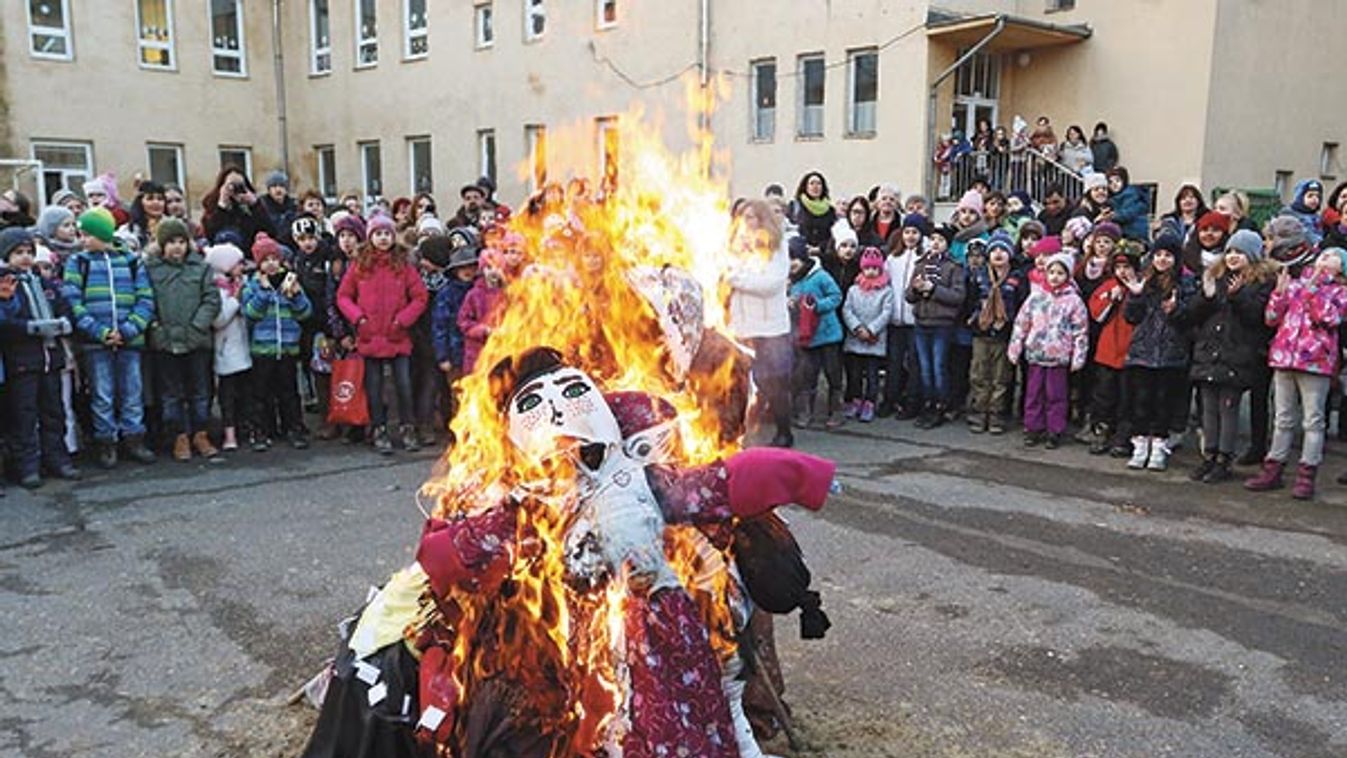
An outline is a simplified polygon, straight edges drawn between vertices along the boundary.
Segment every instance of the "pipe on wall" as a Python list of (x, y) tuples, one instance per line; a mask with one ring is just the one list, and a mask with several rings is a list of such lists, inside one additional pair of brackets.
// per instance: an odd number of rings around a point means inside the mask
[(282, 0), (272, 0), (273, 65), (276, 88), (277, 125), (279, 134), (280, 169), (288, 175), (290, 174), (287, 105), (285, 82), (283, 40), (282, 33)]

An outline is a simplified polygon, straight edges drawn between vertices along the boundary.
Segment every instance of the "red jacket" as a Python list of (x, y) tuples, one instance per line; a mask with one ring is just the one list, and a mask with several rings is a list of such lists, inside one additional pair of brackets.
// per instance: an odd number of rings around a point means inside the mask
[(363, 357), (388, 358), (411, 355), (413, 346), (409, 331), (427, 307), (428, 293), (414, 266), (407, 264), (396, 270), (384, 259), (378, 259), (370, 269), (364, 271), (358, 266), (350, 266), (342, 280), (337, 293), (338, 307), (345, 318), (356, 327), (357, 352)]
[[(1123, 305), (1125, 301), (1126, 289), (1116, 278), (1111, 278), (1098, 287), (1090, 298), (1088, 304), (1091, 319), (1102, 325), (1094, 356), (1095, 363), (1117, 370), (1122, 370), (1130, 347), (1134, 325), (1123, 319)], [(1113, 302), (1111, 295), (1115, 289), (1123, 289), (1124, 299)]]
[(505, 303), (505, 291), (503, 287), (492, 287), (486, 283), (485, 277), (481, 277), (467, 294), (457, 316), (457, 324), (464, 337), (463, 362), (464, 373), (472, 373), (478, 357), (494, 327), (499, 324)]

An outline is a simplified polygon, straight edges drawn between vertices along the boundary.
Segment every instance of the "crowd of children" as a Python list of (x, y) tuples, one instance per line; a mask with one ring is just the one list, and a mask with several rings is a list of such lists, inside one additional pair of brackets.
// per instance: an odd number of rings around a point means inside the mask
[[(726, 273), (729, 324), (754, 351), (754, 376), (781, 445), (792, 445), (791, 426), (835, 428), (893, 416), (927, 430), (963, 416), (971, 433), (1003, 434), (1021, 417), (1025, 445), (1057, 448), (1073, 435), (1095, 454), (1126, 458), (1130, 468), (1162, 470), (1190, 424), (1200, 430), (1201, 462), (1191, 477), (1209, 484), (1231, 479), (1235, 465), (1262, 465), (1245, 484), (1255, 491), (1281, 487), (1297, 425), (1305, 432), (1291, 494), (1312, 498), (1341, 357), (1338, 334), (1347, 300), (1343, 266), (1347, 236), (1347, 191), (1302, 181), (1292, 203), (1257, 232), (1240, 193), (1222, 195), (1209, 210), (1199, 187), (1184, 185), (1171, 210), (1149, 225), (1136, 219), (1136, 192), (1124, 167), (1112, 166), (1107, 175), (1087, 174), (1081, 202), (1068, 206), (1059, 187), (1038, 198), (995, 190), (985, 179), (961, 196), (948, 223), (936, 224), (928, 200), (884, 183), (863, 196), (834, 199), (821, 172), (806, 173), (792, 197), (773, 184), (764, 199), (736, 202), (735, 214), (781, 243), (766, 260), (734, 255)], [(63, 189), (36, 219), (5, 216), (0, 231), (0, 338), (3, 349), (8, 476), (28, 488), (46, 476), (77, 478), (76, 451), (110, 469), (123, 457), (148, 464), (164, 453), (181, 462), (247, 446), (260, 454), (280, 440), (301, 449), (317, 437), (368, 443), (382, 455), (443, 441), (456, 380), (471, 370), (500, 317), (524, 261), (524, 239), (506, 228), (510, 215), (487, 178), (461, 188), (461, 206), (445, 224), (428, 193), (365, 210), (353, 194), (331, 211), (315, 191), (291, 198), (287, 176), (273, 172), (259, 194), (243, 171), (222, 169), (195, 224), (179, 189), (141, 181), (129, 207), (120, 202), (113, 177), (93, 179), (80, 195)], [(328, 414), (335, 367), (359, 364), (367, 404), (357, 420)], [(1237, 451), (1244, 399), (1249, 405), (1250, 445)], [(305, 411), (319, 414), (312, 432)]]

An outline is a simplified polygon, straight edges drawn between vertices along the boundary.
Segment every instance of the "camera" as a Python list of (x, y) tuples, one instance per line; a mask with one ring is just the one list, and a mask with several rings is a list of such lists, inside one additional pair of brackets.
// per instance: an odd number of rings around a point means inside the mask
[(243, 182), (236, 181), (229, 183), (228, 188), (232, 194), (242, 194), (246, 188)]

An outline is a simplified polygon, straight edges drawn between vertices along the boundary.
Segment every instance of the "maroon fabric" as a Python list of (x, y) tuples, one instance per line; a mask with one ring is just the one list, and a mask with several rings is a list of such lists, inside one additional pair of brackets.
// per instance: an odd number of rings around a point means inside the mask
[(631, 679), (631, 731), (623, 741), (624, 758), (652, 758), (683, 755), (701, 758), (737, 758), (739, 754), (729, 711), (720, 682), (720, 670), (694, 602), (681, 590), (662, 590), (643, 602), (633, 597), (626, 616), (627, 656)]
[(647, 480), (664, 516), (666, 523), (675, 524), (700, 524), (725, 522), (733, 517), (730, 501), (729, 474), (724, 464), (718, 462), (706, 465), (680, 468), (656, 465), (646, 466)]
[(495, 508), (461, 520), (448, 521), (432, 518), (427, 521), (416, 554), (416, 559), (428, 576), (433, 592), (443, 599), (455, 585), (475, 590), (497, 586), (508, 574), (510, 557), (508, 548), (514, 537), (516, 520), (513, 510), (506, 508)]
[(618, 424), (621, 436), (625, 439), (676, 417), (677, 412), (673, 405), (664, 399), (639, 391), (606, 392), (604, 396)]
[(828, 460), (789, 449), (771, 448), (751, 448), (735, 454), (727, 460), (729, 504), (736, 516), (747, 517), (759, 515), (779, 506), (793, 503), (812, 510), (819, 510), (827, 498), (836, 468), (835, 464)]
[(338, 289), (338, 306), (343, 316), (356, 327), (357, 352), (364, 358), (391, 358), (411, 354), (413, 345), (410, 330), (425, 310), (428, 302), (428, 294), (424, 284), (413, 266), (407, 264), (395, 270), (388, 262), (378, 262), (365, 271), (358, 266), (349, 267)]

